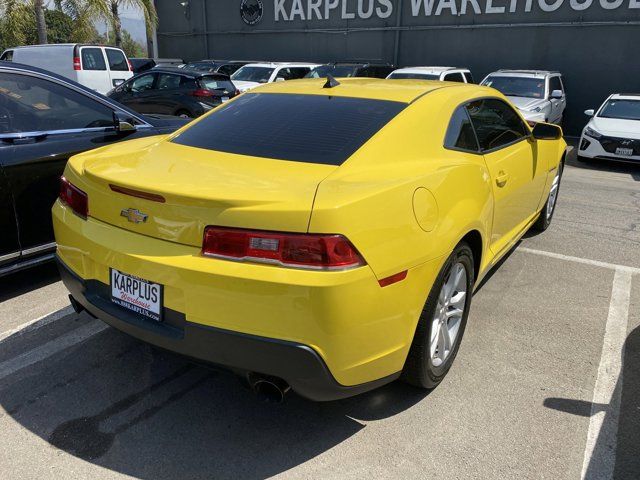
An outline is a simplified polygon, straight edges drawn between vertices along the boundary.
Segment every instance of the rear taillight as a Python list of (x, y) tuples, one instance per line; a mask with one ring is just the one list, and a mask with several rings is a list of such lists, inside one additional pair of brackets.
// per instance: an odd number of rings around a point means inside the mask
[(205, 89), (197, 89), (193, 91), (192, 90), (191, 95), (197, 97), (212, 97), (216, 95), (213, 91)]
[(77, 71), (82, 70), (81, 66), (80, 57), (74, 57), (73, 60), (73, 69)]
[(88, 215), (88, 198), (87, 194), (71, 183), (64, 177), (61, 177), (59, 198), (63, 203), (67, 205), (78, 215), (84, 219), (86, 219)]
[(127, 60), (129, 71), (132, 71), (133, 73), (133, 67), (130, 61), (127, 58)]
[(232, 260), (275, 264), (288, 267), (321, 270), (336, 270), (347, 269), (365, 265), (365, 261), (348, 239), (340, 235), (294, 234), (258, 231), (218, 227), (207, 227), (205, 231), (202, 251), (203, 255)]

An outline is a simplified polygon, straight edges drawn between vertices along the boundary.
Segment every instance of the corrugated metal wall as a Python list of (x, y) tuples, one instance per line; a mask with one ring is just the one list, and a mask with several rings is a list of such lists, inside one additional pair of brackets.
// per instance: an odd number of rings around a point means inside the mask
[[(400, 0), (261, 0), (264, 14), (258, 23), (249, 26), (242, 20), (240, 12), (241, 0), (156, 0), (159, 15), (158, 44), (160, 57), (178, 57), (188, 60), (207, 58), (306, 61), (322, 62), (352, 60), (384, 61), (401, 65), (445, 65), (469, 67), (477, 80), (500, 68), (529, 68), (559, 70), (564, 74), (569, 104), (565, 120), (565, 133), (577, 135), (586, 121), (582, 110), (598, 106), (608, 94), (617, 91), (640, 91), (640, 0), (404, 0), (401, 6)], [(358, 18), (358, 6), (365, 15), (370, 5), (375, 8), (369, 18)], [(314, 15), (312, 20), (302, 20), (310, 14)], [(246, 0), (255, 6), (258, 0)]]

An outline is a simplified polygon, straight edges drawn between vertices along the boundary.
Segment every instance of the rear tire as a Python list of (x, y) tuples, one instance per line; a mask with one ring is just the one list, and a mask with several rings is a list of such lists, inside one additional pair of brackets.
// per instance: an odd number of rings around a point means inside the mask
[(538, 218), (532, 227), (535, 231), (542, 232), (546, 230), (549, 227), (556, 209), (558, 196), (559, 192), (563, 170), (563, 163), (561, 162), (558, 167), (547, 201), (542, 209)]
[[(420, 388), (433, 389), (444, 379), (455, 359), (465, 329), (471, 302), (472, 290), (474, 283), (474, 263), (472, 249), (464, 242), (460, 242), (443, 266), (432, 287), (418, 322), (413, 341), (401, 377), (403, 381)], [(455, 281), (458, 275), (464, 275), (464, 280)], [(448, 350), (446, 344), (446, 338), (449, 339)]]

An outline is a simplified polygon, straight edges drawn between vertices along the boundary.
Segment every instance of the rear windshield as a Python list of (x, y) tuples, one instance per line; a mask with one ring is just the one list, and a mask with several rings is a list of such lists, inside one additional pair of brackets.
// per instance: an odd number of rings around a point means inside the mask
[(235, 87), (231, 81), (229, 80), (213, 77), (205, 76), (200, 79), (200, 83), (203, 88), (211, 90), (217, 90), (227, 92), (231, 92), (235, 91)]
[(389, 101), (317, 95), (273, 94), (244, 94), (236, 100), (218, 109), (177, 136), (172, 141), (182, 145), (236, 154), (285, 160), (334, 165), (340, 165), (395, 116), (407, 106), (403, 103)]
[(394, 72), (389, 75), (388, 79), (408, 79), (431, 80), (439, 80), (440, 77), (439, 74), (417, 73), (399, 72)]

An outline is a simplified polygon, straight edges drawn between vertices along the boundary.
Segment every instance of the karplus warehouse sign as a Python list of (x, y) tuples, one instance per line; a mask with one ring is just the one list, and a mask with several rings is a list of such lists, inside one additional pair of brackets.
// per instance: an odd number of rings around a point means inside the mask
[(440, 65), (469, 67), (478, 81), (489, 72), (502, 68), (559, 70), (563, 73), (568, 96), (568, 107), (565, 117), (565, 128), (568, 134), (577, 134), (586, 121), (582, 110), (598, 106), (610, 92), (640, 92), (640, 63), (638, 59), (640, 40), (640, 0), (214, 0), (156, 0), (159, 17), (158, 42), (159, 56), (191, 60), (207, 58), (329, 62), (336, 61), (382, 61), (401, 66), (422, 65)]

